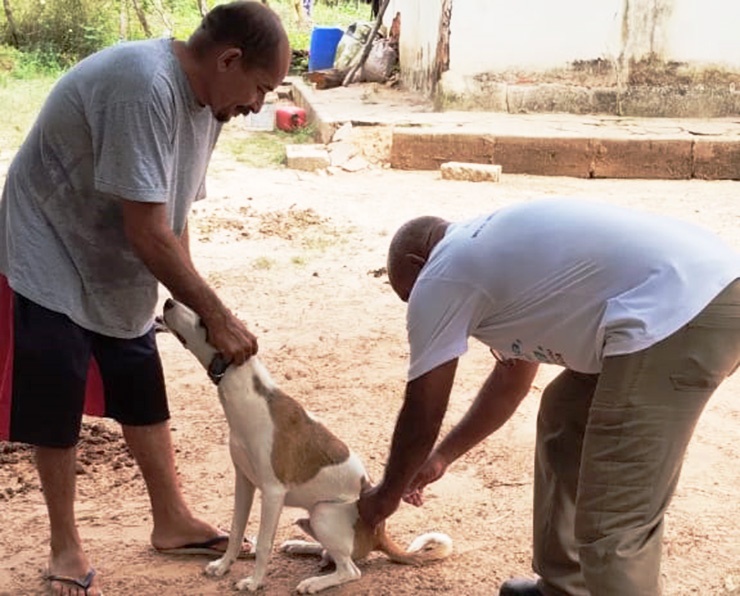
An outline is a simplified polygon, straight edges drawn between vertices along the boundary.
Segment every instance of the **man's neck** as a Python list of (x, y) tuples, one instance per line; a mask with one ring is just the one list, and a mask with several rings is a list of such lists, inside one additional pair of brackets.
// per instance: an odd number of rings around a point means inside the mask
[(172, 40), (172, 49), (182, 68), (185, 74), (196, 99), (201, 106), (207, 105), (206, 87), (202, 79), (202, 72), (200, 63), (196, 58), (186, 42), (178, 40)]

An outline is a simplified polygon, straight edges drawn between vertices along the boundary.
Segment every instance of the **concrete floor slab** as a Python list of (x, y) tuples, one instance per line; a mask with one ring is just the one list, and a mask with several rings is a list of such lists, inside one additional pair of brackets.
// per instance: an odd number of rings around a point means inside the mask
[(391, 126), (393, 138), (387, 159), (393, 168), (412, 169), (438, 169), (441, 163), (452, 161), (501, 164), (505, 173), (519, 173), (583, 177), (740, 179), (740, 118), (629, 118), (610, 115), (584, 115), (549, 113), (519, 114), (488, 112), (435, 111), (431, 101), (411, 93), (392, 89), (383, 85), (366, 83), (318, 91), (300, 79), (291, 79), (295, 102), (306, 109), (310, 120), (315, 124), (321, 141), (327, 143), (338, 128), (349, 121), (356, 126)]

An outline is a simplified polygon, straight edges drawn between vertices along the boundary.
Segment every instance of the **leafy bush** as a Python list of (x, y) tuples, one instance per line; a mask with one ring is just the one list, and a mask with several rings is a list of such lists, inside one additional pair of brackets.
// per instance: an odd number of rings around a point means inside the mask
[(117, 21), (119, 3), (114, 0), (57, 0), (51, 1), (11, 0), (14, 30), (7, 19), (1, 33), (0, 41), (7, 45), (14, 45), (23, 52), (31, 55), (31, 63), (36, 63), (42, 72), (55, 69), (65, 68), (91, 53), (118, 40)]
[[(11, 46), (23, 52), (23, 56), (0, 56), (0, 72), (14, 71), (16, 76), (26, 77), (36, 71), (42, 74), (60, 72), (90, 54), (123, 39), (137, 39), (150, 36), (170, 35), (185, 40), (197, 26), (201, 18), (196, 0), (6, 0), (11, 9), (13, 26), (7, 16), (0, 24), (0, 45)], [(316, 0), (313, 7), (312, 22), (299, 22), (294, 11), (292, 0), (271, 0), (269, 4), (280, 16), (287, 31), (292, 48), (299, 50), (309, 50), (312, 24), (337, 26), (343, 28), (355, 21), (370, 19), (370, 6), (363, 0)], [(212, 7), (223, 2), (210, 0), (207, 6)], [(7, 63), (8, 58), (14, 64), (11, 69)], [(142, 17), (146, 24), (146, 30), (141, 21)]]

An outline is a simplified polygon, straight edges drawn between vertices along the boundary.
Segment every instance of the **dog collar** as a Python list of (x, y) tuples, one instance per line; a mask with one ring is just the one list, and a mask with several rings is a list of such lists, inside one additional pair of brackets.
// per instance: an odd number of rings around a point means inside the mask
[(216, 385), (218, 385), (224, 376), (229, 367), (230, 363), (225, 360), (223, 356), (220, 353), (215, 355), (207, 369), (208, 378)]

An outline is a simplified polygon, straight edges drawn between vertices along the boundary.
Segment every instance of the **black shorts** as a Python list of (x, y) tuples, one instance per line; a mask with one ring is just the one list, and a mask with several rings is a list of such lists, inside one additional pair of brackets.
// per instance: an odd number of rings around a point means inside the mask
[(170, 418), (163, 373), (153, 329), (143, 336), (133, 339), (112, 338), (82, 328), (64, 315), (47, 309), (13, 292), (4, 277), (0, 281), (0, 422), (0, 440), (9, 440), (49, 447), (71, 447), (77, 443), (83, 413), (112, 418), (125, 425), (141, 426), (159, 423)]

